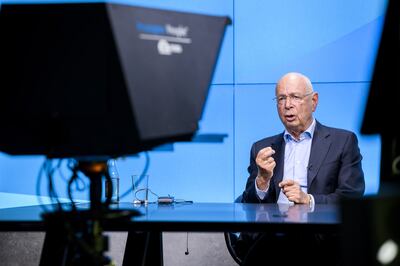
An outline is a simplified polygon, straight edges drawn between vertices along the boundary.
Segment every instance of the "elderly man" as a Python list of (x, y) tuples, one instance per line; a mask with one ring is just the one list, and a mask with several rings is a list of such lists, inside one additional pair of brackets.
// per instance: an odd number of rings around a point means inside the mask
[[(308, 204), (312, 210), (315, 204), (338, 203), (343, 197), (362, 197), (365, 187), (363, 170), (361, 164), (362, 157), (359, 149), (356, 135), (349, 131), (325, 126), (319, 123), (313, 116), (318, 104), (318, 93), (314, 91), (310, 79), (299, 73), (288, 73), (279, 80), (276, 86), (276, 101), (278, 114), (285, 128), (284, 132), (277, 135), (265, 138), (254, 143), (251, 148), (249, 174), (245, 190), (242, 196), (242, 202), (249, 203), (269, 203)], [(273, 243), (275, 240), (262, 234), (242, 234), (242, 238), (250, 247), (255, 240), (259, 242), (260, 238), (265, 238), (261, 242)], [(291, 241), (296, 245), (308, 244), (298, 239), (288, 238), (288, 241), (284, 240), (282, 245)], [(299, 252), (298, 257), (293, 256), (293, 261), (297, 262), (303, 258)], [(309, 261), (306, 253), (303, 262)], [(299, 247), (290, 247), (292, 249), (302, 249)], [(314, 253), (315, 251), (308, 249), (308, 252)], [(260, 244), (254, 250), (260, 249)], [(285, 256), (285, 260), (292, 258)]]

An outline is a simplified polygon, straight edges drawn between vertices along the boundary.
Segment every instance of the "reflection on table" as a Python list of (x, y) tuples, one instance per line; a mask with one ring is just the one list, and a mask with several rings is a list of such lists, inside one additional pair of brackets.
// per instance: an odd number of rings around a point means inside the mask
[[(277, 230), (290, 231), (295, 227), (301, 226), (305, 230), (319, 232), (336, 230), (340, 223), (339, 212), (339, 207), (335, 205), (316, 205), (312, 212), (307, 205), (250, 204), (242, 203), (188, 203), (136, 205), (126, 202), (122, 202), (118, 204), (111, 205), (111, 209), (138, 210), (142, 215), (132, 218), (129, 222), (119, 223), (106, 223), (106, 229), (123, 231), (132, 229), (141, 230), (172, 231), (239, 231), (243, 230), (258, 231), (264, 231)], [(45, 230), (42, 219), (43, 207), (34, 206), (0, 209), (0, 230)], [(89, 205), (85, 203), (79, 203), (78, 209), (87, 210)], [(46, 209), (51, 209), (52, 205), (46, 205)], [(65, 208), (68, 209), (68, 204), (64, 204)]]

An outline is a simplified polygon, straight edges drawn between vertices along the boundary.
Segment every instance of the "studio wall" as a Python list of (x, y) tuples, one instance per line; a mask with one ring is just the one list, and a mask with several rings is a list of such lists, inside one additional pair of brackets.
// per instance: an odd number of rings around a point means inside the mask
[[(243, 191), (247, 177), (247, 169), (251, 144), (261, 138), (282, 132), (283, 128), (276, 113), (276, 107), (273, 101), (275, 83), (285, 72), (294, 71), (305, 73), (314, 82), (314, 90), (318, 91), (320, 101), (315, 116), (321, 123), (354, 131), (358, 135), (366, 181), (366, 194), (375, 194), (379, 189), (380, 136), (366, 136), (359, 134), (384, 18), (386, 1), (339, 0), (319, 1), (273, 0), (269, 1), (257, 0), (153, 0), (124, 0), (111, 2), (206, 14), (230, 16), (234, 24), (227, 28), (198, 134), (222, 136), (222, 142), (204, 141), (171, 144), (164, 148), (125, 158), (119, 158), (117, 162), (121, 179), (121, 194), (131, 187), (131, 175), (141, 173), (147, 164), (150, 177), (150, 188), (158, 195), (171, 195), (178, 199), (192, 200), (198, 202), (231, 202)], [(37, 175), (44, 158), (40, 156), (21, 156), (13, 157), (0, 152), (0, 192), (36, 194)], [(55, 181), (59, 196), (66, 197), (66, 178), (70, 175), (65, 161)], [(74, 195), (80, 199), (86, 199), (88, 190), (82, 192), (76, 191)], [(40, 190), (46, 196), (46, 180), (42, 180)], [(32, 3), (37, 1), (6, 1), (1, 3)], [(121, 201), (133, 201), (132, 192)], [(61, 1), (39, 1), (44, 3)]]

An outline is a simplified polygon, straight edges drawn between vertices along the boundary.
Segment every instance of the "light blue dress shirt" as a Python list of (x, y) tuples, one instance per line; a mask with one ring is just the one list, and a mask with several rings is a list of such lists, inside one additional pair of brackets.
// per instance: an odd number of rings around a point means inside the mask
[[(307, 176), (309, 159), (310, 155), (311, 145), (316, 123), (314, 118), (312, 123), (300, 136), (299, 140), (296, 140), (286, 129), (283, 136), (284, 137), (285, 145), (284, 170), (283, 179), (292, 179), (298, 182), (303, 192), (307, 193), (308, 190), (307, 185)], [(280, 191), (277, 203), (288, 204), (293, 204), (287, 198), (284, 193)], [(258, 189), (255, 181), (256, 190), (258, 195), (261, 200), (267, 195), (268, 187), (265, 191)], [(310, 195), (312, 200), (311, 205), (314, 206), (314, 201), (312, 195)]]

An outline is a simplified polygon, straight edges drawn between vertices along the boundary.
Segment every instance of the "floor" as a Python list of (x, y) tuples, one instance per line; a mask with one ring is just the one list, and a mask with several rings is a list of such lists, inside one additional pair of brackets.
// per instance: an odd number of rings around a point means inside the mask
[[(231, 257), (226, 248), (223, 233), (177, 233), (163, 233), (164, 266), (177, 266), (181, 265), (196, 266), (232, 266), (237, 265)], [(41, 251), (45, 234), (41, 232), (0, 232), (0, 264), (4, 266), (34, 266), (39, 265)], [(127, 234), (119, 232), (109, 232), (105, 233), (110, 237), (110, 249), (107, 255), (111, 257), (116, 265), (122, 265), (123, 255)], [(190, 253), (186, 256), (187, 246)]]

